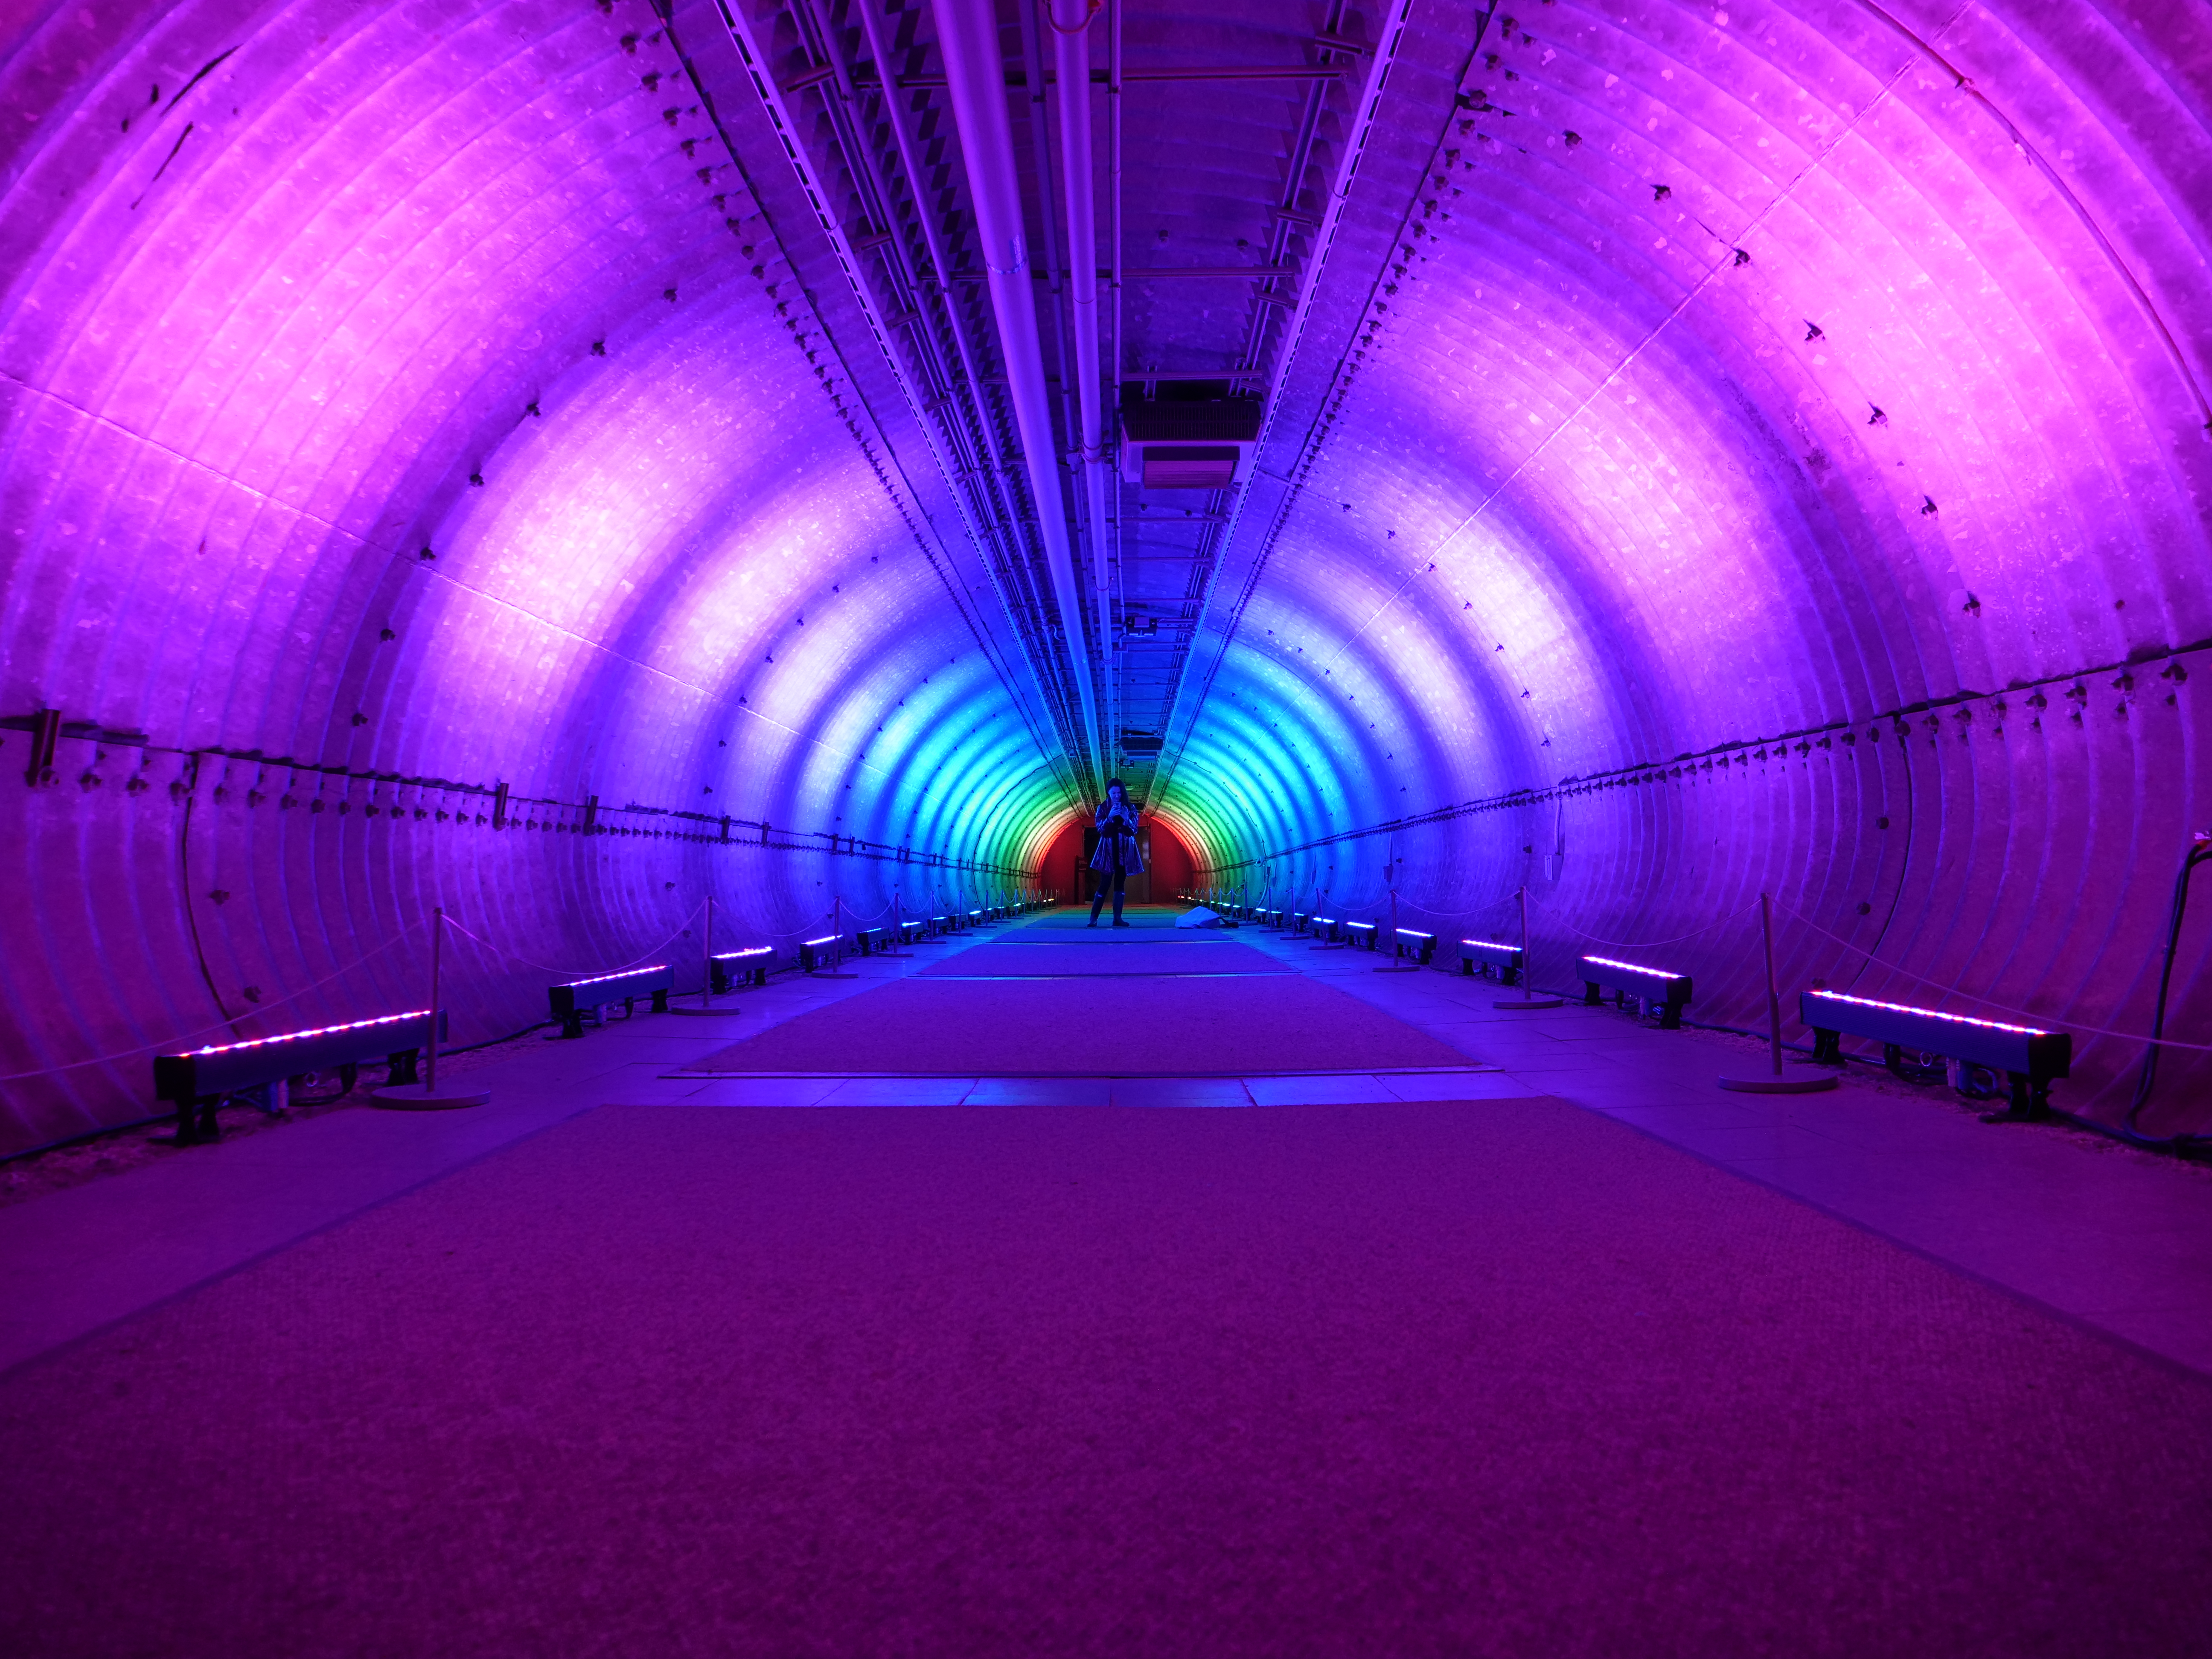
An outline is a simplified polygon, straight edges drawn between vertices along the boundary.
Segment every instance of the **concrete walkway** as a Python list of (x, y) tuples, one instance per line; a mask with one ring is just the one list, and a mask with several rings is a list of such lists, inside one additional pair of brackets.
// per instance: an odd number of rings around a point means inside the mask
[(1745, 1042), (1690, 1030), (1665, 1032), (1609, 1010), (1498, 1012), (1496, 985), (1443, 972), (1376, 974), (1376, 957), (1245, 929), (1237, 937), (1442, 1039), (1469, 1057), (1467, 1071), (1179, 1079), (789, 1077), (705, 1078), (678, 1070), (734, 1040), (965, 951), (1002, 930), (846, 964), (855, 977), (831, 981), (789, 975), (729, 1000), (738, 1011), (724, 1018), (639, 1017), (574, 1042), (549, 1041), (469, 1073), (494, 1093), (489, 1107), (440, 1115), (349, 1109), (210, 1147), (0, 1211), (0, 1370), (21, 1364), (582, 1112), (606, 1104), (682, 1103), (708, 1108), (983, 1104), (1217, 1108), (1551, 1096), (1613, 1119), (2180, 1365), (2212, 1375), (2212, 1174), (2045, 1127), (1984, 1125), (1933, 1091), (1917, 1097), (1855, 1077), (1831, 1095), (1768, 1097), (1723, 1093), (1715, 1079), (1759, 1061)]

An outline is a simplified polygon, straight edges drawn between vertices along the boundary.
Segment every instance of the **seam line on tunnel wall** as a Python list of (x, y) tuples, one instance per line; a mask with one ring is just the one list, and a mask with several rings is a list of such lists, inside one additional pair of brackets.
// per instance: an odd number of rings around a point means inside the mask
[[(976, 558), (1013, 629), (1014, 641), (1048, 714), (1054, 707), (1042, 675), (969, 514), (955, 471), (939, 452), (931, 425), (914, 396), (873, 297), (862, 282), (854, 252), (825, 206), (828, 187), (817, 177), (795, 124), (776, 101), (781, 93), (758, 61), (748, 21), (718, 3), (718, 10), (745, 74), (816, 215), (817, 223), (883, 356), (970, 538)], [(1044, 741), (1033, 708), (948, 573), (953, 552), (939, 537), (944, 563), (932, 551), (914, 515), (937, 529), (836, 334), (802, 281), (799, 289), (848, 383), (855, 406), (865, 414), (890, 464), (906, 481), (914, 514), (879, 474), (879, 479), (962, 619), (1023, 717), (1032, 739), (1050, 764), (1054, 748)], [(725, 126), (719, 105), (676, 33), (672, 3), (654, 0), (671, 46), (707, 111), (771, 241), (797, 278), (799, 267)], [(1054, 768), (1055, 776), (1072, 806), (1078, 793), (1071, 778)], [(853, 435), (874, 468), (867, 445), (856, 430)]]
[[(1704, 276), (1585, 393), (1425, 556), (1430, 568), (1552, 446), (1581, 422), (1587, 412), (1720, 278), (1734, 268), (1729, 241), (1700, 222), (1700, 228), (1723, 243), (1724, 252)], [(1913, 65), (1904, 63), (1864, 106), (1846, 120), (1826, 143), (1734, 234), (1737, 246), (1750, 238), (1814, 175), (1824, 169), (1839, 148), (1893, 94)], [(1323, 672), (1332, 670), (1364, 635), (1394, 605), (1424, 568), (1418, 565), (1395, 592), (1322, 664)], [(1938, 36), (1948, 32), (1966, 9), (1963, 3), (1937, 32)]]
[[(520, 616), (552, 634), (712, 701), (716, 695), (711, 689), (568, 629), (512, 599), (467, 582), (447, 572), (424, 568), (420, 561), (407, 561), (396, 550), (270, 492), (245, 483), (232, 474), (141, 433), (107, 415), (87, 408), (60, 393), (0, 368), (0, 378), (29, 392), (49, 399), (91, 422), (120, 434), (150, 451), (210, 477), (267, 506), (276, 507), (363, 549), (380, 553), (408, 577), (426, 577)], [(840, 750), (823, 739), (807, 735), (744, 704), (738, 709), (791, 736), (881, 777), (890, 775), (856, 751)]]
[(1275, 848), (1211, 867), (1220, 874), (1325, 847), (1496, 810), (1582, 796), (1601, 788), (1674, 777), (1686, 769), (1706, 770), (1705, 763), (1717, 760), (1723, 767), (1756, 747), (1785, 752), (1791, 743), (1848, 732), (1859, 726), (1889, 722), (1901, 745), (1909, 742), (1909, 716), (1932, 716), (1933, 711), (2038, 691), (2041, 687), (2081, 682), (2103, 674), (2130, 672), (2160, 657), (2170, 659), (2212, 651), (2212, 638), (2165, 648), (2152, 654), (2012, 683), (1996, 691), (1967, 690), (1762, 738), (1728, 740), (1664, 760), (1643, 762), (1595, 773), (1574, 775), (1549, 784), (1528, 787), (1322, 836), (1292, 846)]

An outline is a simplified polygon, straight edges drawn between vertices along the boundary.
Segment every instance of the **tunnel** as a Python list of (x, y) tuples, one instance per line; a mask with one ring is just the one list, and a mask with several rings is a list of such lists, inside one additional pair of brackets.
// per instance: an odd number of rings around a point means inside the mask
[[(1376, 14), (1319, 77), (1177, 88), (1121, 114), (1106, 331), (1122, 363), (1091, 393), (1145, 409), (1195, 385), (1256, 404), (1256, 443), (1227, 489), (1110, 488), (1096, 526), (1066, 490), (1082, 572), (1054, 590), (1009, 386), (980, 283), (931, 278), (985, 263), (889, 164), (959, 150), (938, 94), (883, 103), (884, 72), (928, 60), (923, 18), (662, 16), (623, 6), (458, 9), (432, 40), (400, 9), (110, 9), (27, 18), (9, 53), (8, 697), (27, 763), (8, 1018), (14, 1144), (39, 1145), (131, 1113), (142, 1079), (97, 1054), (198, 1029), (364, 1012), (418, 976), (423, 899), (452, 890), (474, 941), (454, 1012), (475, 1036), (522, 1022), (521, 959), (627, 957), (722, 902), (732, 930), (800, 933), (836, 901), (860, 915), (1021, 888), (1107, 765), (1124, 768), (1218, 886), (1495, 930), (1522, 887), (1555, 939), (1682, 938), (1715, 1019), (1749, 1021), (1762, 997), (1748, 902), (1774, 893), (1786, 976), (2133, 1033), (2149, 1024), (2175, 866), (2203, 808), (2190, 757), (2207, 467), (2201, 41), (2054, 6), (1949, 20), (1858, 4), (1614, 18), (1582, 7)], [(1340, 20), (1257, 9), (1208, 24), (1262, 67)], [(2079, 1059), (2081, 1109), (2121, 1105), (2141, 1044), (2092, 1034)], [(848, 107), (781, 90), (793, 56), (823, 55)], [(1050, 483), (1086, 441), (1073, 376), (1060, 385)], [(1031, 171), (1024, 209), (1049, 259), (1066, 226)], [(2203, 945), (2189, 939), (2172, 997), (2191, 1006)], [(1168, 40), (1170, 19), (1130, 19), (1129, 52)]]
[[(526, 1025), (550, 965), (690, 950), (712, 897), (726, 937), (788, 942), (843, 920), (1013, 896), (1116, 769), (1217, 893), (1485, 935), (1528, 926), (1556, 980), (1591, 940), (1650, 949), (1698, 980), (1700, 1018), (1750, 1028), (1765, 1017), (1759, 896), (1772, 896), (1779, 980), (2073, 1030), (2069, 1109), (2109, 1122), (2129, 1112), (2151, 1024), (2203, 1008), (2203, 935), (2169, 926), (2175, 872), (2207, 818), (2191, 670), (2206, 642), (2206, 133), (2202, 22), (2188, 9), (1872, 4), (1267, 6), (1129, 14), (1094, 68), (1079, 204), (1102, 263), (1073, 267), (1060, 117), (1041, 95), (963, 127), (929, 8), (593, 5), (252, 7), (209, 3), (22, 9), (6, 57), (4, 793), (18, 886), (4, 928), (5, 1146), (19, 1151), (147, 1115), (147, 1053), (417, 1004), (431, 908), (451, 914), (453, 1042)], [(1140, 435), (1225, 409), (1244, 419), (1228, 482), (1144, 482)], [(2202, 1130), (2203, 1048), (2169, 1047), (2145, 1129)], [(993, 287), (992, 214), (1029, 240), (1026, 333)], [(1054, 40), (1001, 9), (1006, 73), (1041, 88)]]

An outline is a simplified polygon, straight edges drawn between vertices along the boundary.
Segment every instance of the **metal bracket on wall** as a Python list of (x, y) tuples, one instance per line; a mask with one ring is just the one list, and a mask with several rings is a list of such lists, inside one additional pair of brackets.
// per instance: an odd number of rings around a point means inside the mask
[(55, 781), (53, 764), (61, 729), (61, 714), (58, 709), (40, 709), (30, 720), (31, 750), (26, 770), (26, 783), (33, 788)]

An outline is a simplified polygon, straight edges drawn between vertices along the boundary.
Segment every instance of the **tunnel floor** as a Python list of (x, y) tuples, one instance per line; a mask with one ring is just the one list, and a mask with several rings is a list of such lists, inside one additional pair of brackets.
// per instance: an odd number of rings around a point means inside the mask
[[(1, 1211), (0, 1540), (22, 1570), (0, 1620), (10, 1651), (334, 1652), (2039, 1652), (2203, 1651), (2212, 1545), (2212, 1181), (2047, 1130), (2001, 1127), (1850, 1080), (1834, 1096), (1770, 1101), (1718, 1093), (1738, 1046), (1589, 1009), (1501, 1014), (1493, 986), (1258, 932), (1175, 939), (1152, 915), (1082, 942), (1106, 973), (1083, 973), (1062, 915), (747, 994), (725, 1018), (642, 1018), (473, 1072), (493, 1103), (446, 1115), (347, 1110)], [(871, 1005), (916, 986), (1048, 988), (1086, 1030), (1103, 988), (1135, 978), (1183, 988), (1322, 989), (1457, 1055), (1460, 1063), (1381, 1069), (1192, 1066), (1183, 1077), (701, 1073), (760, 1026), (847, 1042)]]

